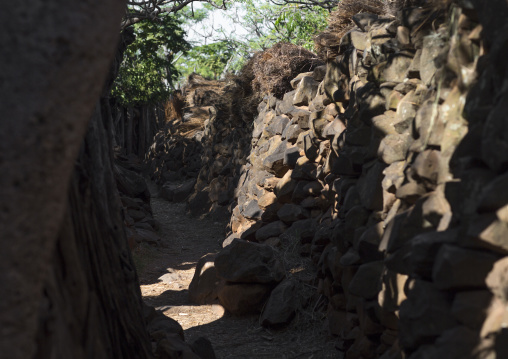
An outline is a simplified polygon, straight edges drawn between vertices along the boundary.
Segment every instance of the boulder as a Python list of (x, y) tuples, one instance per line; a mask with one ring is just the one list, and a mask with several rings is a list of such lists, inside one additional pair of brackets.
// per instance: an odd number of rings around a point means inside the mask
[(427, 186), (431, 187), (437, 184), (440, 170), (441, 155), (440, 151), (434, 150), (426, 150), (418, 155), (415, 160), (411, 167), (417, 179), (424, 182)]
[(502, 210), (497, 213), (487, 213), (475, 216), (472, 221), (468, 224), (468, 235), (483, 246), (497, 251), (503, 254), (508, 253), (508, 243), (506, 239), (508, 235), (508, 222), (499, 218), (499, 215), (505, 217)]
[(298, 84), (293, 100), (293, 105), (298, 106), (308, 106), (310, 101), (315, 97), (320, 82), (315, 81), (312, 76), (304, 76)]
[(377, 152), (378, 157), (385, 163), (389, 165), (395, 162), (405, 160), (408, 150), (411, 144), (411, 136), (408, 132), (403, 134), (392, 134), (388, 135), (382, 139)]
[(422, 51), (420, 59), (420, 77), (425, 85), (430, 85), (433, 78), (437, 70), (438, 62), (434, 60), (436, 60), (443, 52), (447, 50), (447, 47), (443, 37), (435, 36), (428, 36), (424, 38), (423, 43)]
[(291, 202), (291, 198), (294, 190), (297, 184), (297, 180), (293, 179), (292, 176), (293, 171), (289, 170), (277, 184), (274, 189), (274, 192), (277, 197), (277, 200), (281, 203), (287, 203)]
[(295, 147), (288, 147), (284, 153), (283, 165), (288, 167), (292, 169), (295, 167), (297, 162), (300, 157), (300, 150), (298, 147), (294, 146)]
[(451, 297), (449, 293), (439, 291), (432, 283), (420, 280), (414, 280), (411, 284), (407, 293), (408, 299), (401, 303), (400, 310), (400, 330), (405, 334), (399, 338), (401, 346), (406, 349), (414, 349), (421, 345), (431, 342), (446, 330), (454, 327), (457, 323), (451, 312)]
[(277, 202), (277, 196), (272, 192), (266, 192), (263, 196), (258, 199), (257, 203), (260, 208), (264, 210)]
[(485, 288), (485, 278), (492, 268), (498, 256), (489, 253), (468, 249), (462, 248), (448, 244), (443, 244), (437, 254), (434, 264), (432, 274), (433, 281), (438, 289), (449, 290), (480, 288)]
[(362, 31), (353, 30), (348, 34), (350, 35), (352, 44), (357, 50), (364, 51), (370, 44), (368, 40), (368, 34)]
[(303, 149), (306, 157), (311, 161), (315, 161), (319, 154), (319, 148), (317, 139), (312, 135), (310, 133), (303, 136)]
[(311, 181), (316, 179), (317, 175), (317, 164), (310, 162), (308, 158), (304, 157), (300, 157), (297, 161), (295, 167), (291, 173), (291, 178), (299, 180), (309, 180)]
[(447, 330), (439, 337), (433, 345), (423, 345), (410, 356), (410, 359), (433, 359), (437, 358), (456, 359), (471, 358), (479, 339), (478, 334), (469, 328), (462, 326), (457, 326), (457, 327)]
[(406, 76), (407, 71), (412, 63), (412, 58), (405, 53), (397, 53), (390, 56), (390, 57), (385, 67), (384, 66), (382, 77), (384, 81), (395, 82), (403, 82)]
[(263, 212), (259, 205), (258, 206), (258, 201), (252, 199), (240, 207), (240, 213), (246, 218), (252, 219), (255, 220), (260, 219)]
[(322, 132), (322, 136), (330, 140), (334, 140), (333, 139), (337, 134), (341, 134), (346, 128), (344, 124), (341, 120), (337, 118), (327, 124), (324, 128)]
[(285, 276), (283, 265), (277, 257), (274, 249), (268, 245), (250, 242), (242, 240), (234, 239), (231, 244), (221, 250), (217, 255), (215, 259), (215, 267), (219, 276), (229, 282), (242, 283), (279, 283)]
[(297, 141), (298, 137), (304, 130), (297, 124), (291, 123), (292, 124), (288, 124), (282, 133), (282, 138), (288, 141), (289, 142), (294, 143)]
[(303, 243), (310, 242), (315, 234), (316, 224), (315, 220), (311, 219), (303, 219), (292, 223), (291, 227), (285, 232), (282, 236), (286, 238), (291, 238), (292, 240), (299, 241)]
[(293, 91), (285, 93), (282, 101), (277, 102), (276, 109), (276, 114), (278, 115), (285, 114), (289, 114), (292, 110), (296, 109), (295, 108), (293, 104), (293, 99), (296, 92), (296, 90), (293, 90)]
[(296, 90), (299, 84), (302, 80), (302, 79), (306, 77), (313, 76), (313, 72), (304, 72), (306, 73), (302, 73), (298, 74), (294, 79), (293, 78), (290, 82), (291, 87)]
[(496, 211), (508, 204), (508, 189), (506, 185), (508, 182), (508, 173), (498, 176), (484, 187), (481, 193), (477, 209), (481, 213), (485, 212)]
[(277, 237), (282, 234), (286, 230), (287, 226), (281, 221), (276, 221), (265, 225), (256, 231), (256, 240), (261, 242), (271, 237)]
[(197, 264), (194, 275), (190, 284), (188, 292), (189, 296), (189, 300), (193, 303), (202, 305), (213, 303), (218, 297), (217, 293), (220, 281), (214, 263), (216, 254), (208, 254), (199, 259)]
[(231, 244), (234, 239), (240, 239), (240, 235), (236, 233), (231, 233), (222, 243), (222, 247), (225, 247)]
[(301, 130), (308, 130), (309, 128), (309, 123), (310, 111), (306, 110), (302, 108), (294, 108), (293, 110), (288, 113), (288, 115), (293, 118), (292, 119), (293, 123), (298, 125), (299, 126)]
[(265, 132), (271, 136), (278, 135), (282, 135), (283, 132), (290, 120), (286, 115), (275, 116), (264, 128), (264, 132)]
[(188, 359), (202, 359), (198, 355), (193, 352), (191, 347), (182, 340), (175, 335), (168, 334), (162, 337), (157, 337), (158, 341), (157, 342), (155, 353), (156, 357), (162, 359), (171, 359), (175, 358)]
[(267, 284), (251, 283), (247, 284), (241, 283), (226, 283), (221, 286), (218, 292), (219, 303), (229, 312), (236, 315), (242, 315), (246, 314), (259, 313), (270, 293), (272, 286)]
[(291, 223), (301, 219), (309, 218), (310, 214), (303, 208), (295, 204), (284, 204), (277, 212), (278, 218), (282, 221), (286, 223)]
[(383, 261), (375, 261), (377, 262), (372, 262), (361, 265), (349, 284), (348, 292), (356, 296), (368, 299), (376, 299), (381, 288), (383, 269), (384, 271), (384, 265)]
[(432, 280), (432, 269), (438, 252), (442, 245), (446, 243), (453, 243), (456, 241), (457, 231), (448, 230), (450, 231), (422, 233), (416, 236), (411, 240), (410, 263), (411, 272), (419, 276), (424, 279), (428, 280)]
[(150, 199), (150, 193), (144, 178), (134, 171), (129, 170), (118, 164), (115, 164), (113, 167), (116, 183), (120, 192), (130, 197), (135, 198)]
[(183, 341), (184, 339), (184, 334), (183, 329), (179, 323), (175, 320), (171, 318), (166, 316), (159, 312), (155, 312), (155, 309), (151, 308), (154, 312), (150, 315), (154, 317), (152, 320), (150, 320), (147, 326), (147, 330), (150, 335), (152, 335), (157, 332), (163, 332), (169, 334), (174, 334)]
[(260, 324), (265, 327), (279, 327), (288, 324), (294, 316), (298, 307), (298, 292), (297, 294), (298, 287), (295, 280), (287, 279), (279, 284), (272, 292), (264, 308), (259, 320)]

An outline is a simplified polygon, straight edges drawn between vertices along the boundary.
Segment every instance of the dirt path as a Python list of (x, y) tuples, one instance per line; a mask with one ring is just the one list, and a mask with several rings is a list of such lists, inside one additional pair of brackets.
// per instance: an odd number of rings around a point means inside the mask
[[(267, 330), (258, 324), (258, 316), (242, 317), (230, 316), (219, 304), (207, 305), (194, 305), (189, 302), (187, 292), (197, 261), (205, 254), (218, 252), (221, 248), (220, 244), (224, 238), (225, 223), (219, 223), (209, 219), (197, 219), (185, 215), (185, 204), (171, 203), (155, 195), (152, 199), (151, 203), (155, 218), (161, 225), (159, 233), (163, 243), (162, 247), (154, 247), (140, 246), (133, 252), (140, 279), (142, 294), (146, 303), (155, 307), (180, 323), (185, 331), (186, 340), (190, 342), (201, 336), (208, 338), (213, 345), (217, 358), (264, 358), (268, 359), (287, 358), (342, 358), (342, 354), (335, 348), (337, 343), (326, 335), (326, 330), (323, 326), (323, 314), (310, 308), (306, 313), (300, 313), (288, 328), (278, 331)], [(164, 280), (158, 280), (164, 274)]]

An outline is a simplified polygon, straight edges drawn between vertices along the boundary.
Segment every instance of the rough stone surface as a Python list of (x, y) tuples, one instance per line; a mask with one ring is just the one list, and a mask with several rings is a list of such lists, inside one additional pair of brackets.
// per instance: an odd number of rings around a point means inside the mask
[(249, 242), (242, 240), (234, 239), (231, 244), (218, 253), (215, 259), (215, 267), (219, 276), (220, 277), (230, 282), (241, 283), (276, 283), (281, 281), (284, 276), (284, 271), (281, 262), (277, 259), (274, 249), (268, 245)]
[(485, 277), (491, 270), (498, 256), (489, 253), (485, 253), (461, 248), (445, 244), (440, 249), (436, 257), (432, 274), (433, 280), (437, 287), (444, 290), (453, 289), (481, 288), (485, 287)]
[(263, 241), (271, 237), (277, 237), (282, 234), (286, 230), (287, 226), (281, 221), (275, 221), (277, 222), (272, 222), (264, 226), (257, 230), (256, 235), (256, 240), (261, 241)]
[(293, 100), (293, 104), (296, 106), (307, 106), (311, 100), (315, 97), (319, 83), (311, 76), (304, 76), (298, 84)]
[(216, 255), (209, 254), (202, 257), (197, 263), (195, 272), (189, 287), (189, 298), (191, 302), (198, 304), (208, 304), (213, 302), (218, 298), (217, 291), (220, 281), (215, 268), (214, 263)]
[(267, 327), (279, 327), (288, 324), (294, 316), (298, 307), (297, 283), (293, 280), (285, 280), (278, 285), (272, 292), (264, 308), (259, 320), (261, 325)]
[(251, 283), (247, 284), (239, 283), (226, 283), (219, 288), (218, 295), (219, 300), (222, 306), (229, 312), (236, 315), (242, 315), (256, 313), (260, 312), (263, 305), (269, 295), (272, 286), (265, 284)]

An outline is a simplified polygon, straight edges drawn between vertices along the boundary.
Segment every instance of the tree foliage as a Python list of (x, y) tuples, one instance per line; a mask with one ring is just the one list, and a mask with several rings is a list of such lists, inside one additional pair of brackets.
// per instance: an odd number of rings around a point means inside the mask
[(314, 6), (309, 8), (296, 4), (287, 4), (281, 7), (279, 15), (273, 24), (272, 34), (275, 42), (283, 41), (292, 43), (303, 47), (312, 51), (314, 46), (313, 37), (326, 28), (327, 24), (326, 19), (329, 13), (326, 9), (318, 6)]
[(233, 42), (223, 40), (208, 44), (194, 47), (183, 57), (178, 61), (176, 65), (182, 76), (187, 76), (193, 72), (197, 73), (206, 78), (218, 79), (232, 58), (235, 54), (236, 49)]
[(191, 46), (185, 39), (185, 33), (182, 28), (182, 20), (171, 14), (166, 14), (155, 21), (142, 21), (134, 24), (134, 31), (136, 38), (132, 44), (128, 46), (119, 70), (119, 74), (114, 83), (112, 94), (123, 104), (133, 104), (157, 102), (166, 99), (169, 95), (175, 82), (179, 75), (174, 63), (175, 57), (189, 50)]
[[(334, 1), (309, 0), (305, 2), (284, 0), (279, 4), (265, 0), (237, 0), (233, 3), (223, 0), (195, 0), (205, 5), (195, 9), (190, 6), (179, 6), (193, 1), (178, 2), (174, 0), (130, 0), (128, 4), (128, 10), (122, 26), (132, 26), (137, 39), (128, 47), (112, 92), (115, 97), (125, 104), (135, 104), (161, 101), (168, 97), (175, 83), (180, 82), (191, 73), (195, 72), (207, 78), (217, 79), (229, 71), (239, 71), (248, 58), (258, 51), (262, 51), (280, 42), (289, 42), (313, 51), (313, 37), (325, 28), (329, 8)], [(209, 34), (203, 41), (190, 44), (186, 41), (184, 28), (192, 28), (218, 8), (224, 9), (228, 2), (231, 10), (225, 14), (235, 26), (244, 29), (243, 34), (238, 36), (227, 27), (210, 28), (205, 31)]]
[[(242, 30), (240, 35), (236, 35), (230, 28), (221, 26), (202, 29), (201, 33), (212, 34), (207, 40), (211, 38), (212, 42), (206, 45), (201, 44), (196, 46), (178, 61), (177, 68), (185, 75), (195, 72), (205, 77), (216, 78), (227, 71), (233, 72), (239, 71), (248, 58), (258, 51), (262, 51), (280, 42), (286, 42), (298, 45), (312, 51), (314, 46), (313, 37), (327, 26), (328, 11), (320, 6), (306, 6), (299, 4), (291, 4), (277, 5), (265, 0), (237, 0), (231, 9), (225, 13), (231, 23)], [(213, 11), (212, 7), (207, 11)]]

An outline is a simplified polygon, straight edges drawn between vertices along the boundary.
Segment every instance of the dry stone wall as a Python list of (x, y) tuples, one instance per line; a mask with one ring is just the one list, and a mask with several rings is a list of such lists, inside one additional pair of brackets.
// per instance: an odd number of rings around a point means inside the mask
[[(396, 18), (361, 13), (352, 17), (356, 26), (342, 38), (338, 56), (312, 72), (301, 74), (292, 81), (293, 90), (280, 99), (268, 95), (259, 106), (252, 134), (251, 149), (236, 190), (237, 205), (232, 212), (229, 237), (224, 241), (225, 251), (230, 252), (246, 241), (274, 247), (285, 241), (297, 241), (301, 255), (309, 256), (317, 267), (318, 292), (327, 299), (327, 320), (329, 332), (343, 339), (346, 358), (483, 358), (506, 357), (505, 324), (507, 298), (505, 281), (508, 221), (505, 181), (508, 159), (505, 111), (506, 35), (503, 31), (508, 12), (506, 2), (457, 1), (442, 8), (437, 6), (405, 7)], [(263, 284), (242, 282), (244, 293), (250, 291), (259, 297)], [(277, 286), (268, 302), (280, 297), (283, 290)], [(222, 268), (227, 253), (221, 253)]]
[(182, 117), (171, 122), (156, 134), (145, 160), (150, 175), (161, 187), (162, 196), (170, 201), (187, 202), (190, 214), (197, 216), (208, 214), (224, 221), (229, 219), (232, 206), (235, 202), (234, 191), (250, 150), (251, 123), (253, 116), (246, 99), (249, 93), (241, 79), (235, 78), (222, 82), (206, 80), (197, 75), (189, 77), (189, 83), (184, 92), (186, 99)]

